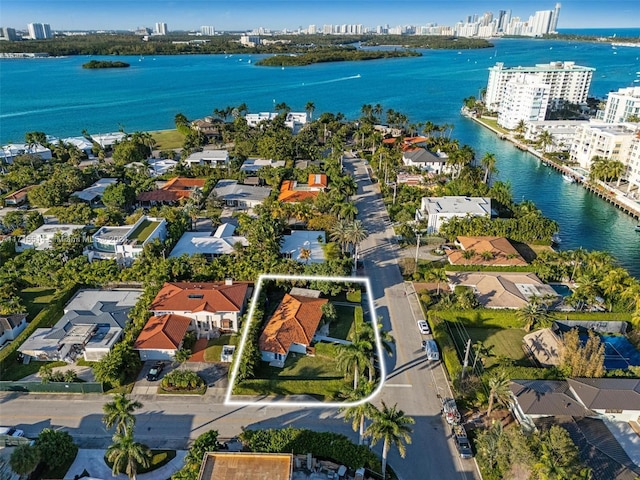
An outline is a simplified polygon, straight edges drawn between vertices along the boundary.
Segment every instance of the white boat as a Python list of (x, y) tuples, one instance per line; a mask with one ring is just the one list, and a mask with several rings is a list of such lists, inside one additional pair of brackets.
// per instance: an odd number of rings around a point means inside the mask
[(551, 238), (552, 243), (558, 245), (562, 243), (562, 241), (558, 233), (554, 233)]
[(575, 183), (576, 180), (571, 176), (563, 173), (562, 178), (565, 182), (571, 183)]
[(635, 228), (636, 233), (637, 232), (640, 232), (640, 225), (637, 225)]

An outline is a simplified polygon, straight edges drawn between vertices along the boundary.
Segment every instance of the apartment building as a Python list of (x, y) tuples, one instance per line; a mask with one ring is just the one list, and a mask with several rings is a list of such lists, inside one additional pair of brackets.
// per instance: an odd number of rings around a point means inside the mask
[(598, 119), (608, 123), (619, 123), (627, 121), (631, 117), (640, 117), (640, 87), (620, 88), (617, 92), (610, 92), (608, 95), (606, 105), (603, 111), (598, 112)]
[(521, 74), (514, 77), (506, 83), (503, 99), (498, 110), (498, 124), (505, 128), (512, 130), (516, 128), (521, 121), (527, 122), (544, 120), (545, 118), (549, 101), (550, 90), (550, 86), (543, 83), (539, 80), (537, 76), (528, 74)]
[(637, 128), (634, 128), (632, 124), (618, 124), (590, 123), (583, 126), (577, 130), (570, 151), (570, 161), (579, 163), (582, 168), (589, 170), (593, 160), (593, 157), (597, 156), (609, 160), (616, 160), (628, 165), (632, 142), (637, 138)]

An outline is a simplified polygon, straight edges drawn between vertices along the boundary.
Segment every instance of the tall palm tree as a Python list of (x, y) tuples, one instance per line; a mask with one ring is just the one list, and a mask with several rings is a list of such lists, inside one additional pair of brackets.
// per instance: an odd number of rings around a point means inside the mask
[(373, 414), (372, 422), (365, 431), (365, 436), (371, 437), (371, 446), (375, 445), (378, 441), (383, 440), (382, 465), (382, 470), (383, 480), (386, 478), (386, 469), (388, 452), (392, 446), (396, 446), (402, 458), (404, 458), (406, 453), (405, 443), (410, 445), (412, 430), (410, 426), (416, 422), (413, 418), (405, 415), (403, 411), (397, 409), (397, 404), (392, 407), (388, 407), (383, 400), (381, 410), (376, 410)]
[(627, 271), (621, 268), (614, 268), (609, 270), (599, 283), (599, 286), (609, 302), (609, 311), (612, 311), (614, 302), (625, 290), (628, 284), (630, 277)]
[(342, 344), (337, 347), (338, 351), (336, 359), (338, 367), (347, 374), (353, 373), (354, 378), (353, 389), (357, 391), (360, 373), (367, 368), (371, 368), (370, 358), (369, 353), (373, 347), (369, 341), (359, 339), (349, 344)]
[(489, 400), (487, 412), (487, 417), (491, 416), (490, 415), (495, 401), (503, 405), (507, 405), (511, 398), (510, 381), (502, 370), (501, 372), (493, 376), (488, 380), (489, 394)]
[(116, 435), (125, 435), (128, 429), (132, 430), (135, 423), (135, 418), (133, 414), (135, 410), (142, 408), (142, 403), (138, 401), (130, 400), (125, 393), (116, 394), (113, 401), (103, 405), (103, 422), (107, 428), (111, 428), (115, 425)]
[(331, 240), (340, 244), (342, 253), (344, 253), (346, 248), (345, 248), (349, 241), (350, 222), (343, 220), (338, 220), (334, 225), (330, 232), (330, 238)]
[(343, 203), (340, 207), (338, 216), (341, 219), (351, 220), (350, 221), (354, 220), (358, 212), (358, 208), (356, 207), (354, 203), (349, 202), (347, 203)]
[(486, 152), (480, 161), (485, 170), (485, 173), (483, 183), (487, 184), (488, 180), (489, 180), (491, 175), (497, 172), (497, 170), (495, 166), (496, 162), (496, 158), (494, 154)]
[[(378, 322), (377, 326), (382, 348), (389, 357), (393, 355), (393, 345), (395, 341), (394, 337), (387, 331), (382, 328), (383, 326), (381, 322), (382, 317), (378, 317)], [(366, 321), (362, 326), (360, 331), (357, 334), (357, 338), (367, 341), (373, 346), (376, 342), (374, 328), (372, 324)], [(369, 373), (369, 382), (372, 382), (374, 378), (374, 362), (375, 350), (373, 347), (369, 353), (370, 361), (370, 365), (368, 369)]]
[(315, 111), (315, 105), (312, 101), (308, 101), (305, 106), (305, 110), (309, 116), (309, 119), (312, 120), (312, 116), (314, 111)]
[(542, 302), (541, 298), (533, 294), (529, 299), (528, 303), (522, 307), (516, 312), (516, 316), (522, 321), (524, 322), (524, 330), (528, 332), (540, 324), (543, 324), (551, 319), (552, 316), (548, 310), (547, 305)]
[[(359, 432), (359, 445), (363, 443), (366, 418), (371, 420), (376, 410), (375, 406), (368, 402), (364, 402), (357, 405), (343, 409), (345, 421), (351, 421), (353, 430)], [(349, 401), (356, 402), (370, 395), (373, 390), (373, 384), (371, 382), (361, 384), (357, 390), (350, 390), (350, 391), (346, 398)]]
[(355, 219), (349, 226), (347, 232), (347, 236), (348, 242), (354, 245), (354, 262), (357, 262), (359, 255), (359, 246), (361, 242), (367, 238), (368, 233), (361, 221)]
[(537, 141), (540, 146), (544, 155), (547, 151), (548, 146), (553, 145), (553, 143), (554, 139), (552, 134), (547, 130), (543, 130), (537, 137)]
[(527, 126), (525, 120), (520, 120), (516, 126), (514, 130), (518, 135), (522, 135), (526, 132)]
[[(438, 269), (433, 269), (429, 270), (425, 276), (428, 281), (437, 282), (437, 295), (440, 296), (440, 287), (441, 283), (449, 281), (444, 268), (440, 268)], [(472, 258), (475, 254), (475, 251), (471, 250), (465, 250), (465, 252), (470, 252)]]
[(134, 440), (131, 430), (128, 430), (124, 435), (116, 434), (114, 437), (114, 443), (107, 448), (106, 457), (112, 464), (112, 472), (114, 476), (124, 472), (130, 479), (135, 480), (139, 467), (149, 467), (152, 458), (152, 454), (149, 447)]

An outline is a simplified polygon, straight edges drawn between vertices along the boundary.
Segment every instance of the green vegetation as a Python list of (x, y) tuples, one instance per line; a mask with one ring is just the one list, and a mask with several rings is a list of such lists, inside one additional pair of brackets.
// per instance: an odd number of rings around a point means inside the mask
[(74, 442), (71, 436), (68, 432), (44, 428), (35, 441), (34, 447), (38, 450), (41, 461), (45, 466), (46, 471), (42, 478), (63, 478), (69, 468), (77, 455), (78, 447)]
[(207, 344), (204, 354), (204, 362), (220, 362), (221, 360), (222, 349), (224, 345), (238, 345), (241, 339), (240, 335), (223, 335), (215, 339), (210, 339)]
[(194, 372), (180, 368), (172, 371), (169, 373), (162, 379), (161, 386), (158, 390), (159, 393), (190, 394), (204, 394), (206, 387), (202, 378)]
[(396, 46), (403, 46), (409, 48), (440, 49), (451, 49), (456, 50), (486, 48), (494, 47), (491, 43), (484, 39), (445, 36), (399, 35), (385, 35), (379, 36), (377, 35), (372, 37), (363, 44), (366, 46), (385, 46), (389, 45)]
[(182, 469), (175, 474), (171, 479), (178, 480), (196, 480), (204, 457), (205, 453), (217, 451), (219, 447), (218, 438), (218, 431), (214, 430), (209, 430), (198, 437), (192, 444), (185, 458), (185, 464)]
[(137, 228), (128, 236), (129, 239), (134, 241), (143, 242), (147, 240), (147, 239), (159, 225), (159, 222), (147, 220), (143, 220)]
[(43, 287), (34, 287), (30, 288), (25, 288), (19, 291), (18, 294), (25, 306), (28, 317), (29, 320), (34, 319), (41, 310), (47, 307), (54, 297), (56, 290), (55, 288)]
[(119, 61), (102, 61), (92, 60), (82, 65), (82, 68), (87, 69), (100, 69), (121, 68), (127, 68), (131, 66), (128, 63)]
[(488, 118), (484, 117), (486, 118), (477, 118), (477, 120), (481, 123), (483, 123), (495, 130), (505, 135), (509, 134), (511, 132), (497, 124), (497, 119), (492, 118)]
[[(468, 328), (467, 326), (466, 331), (471, 339), (473, 345), (482, 342), (483, 348), (487, 353), (482, 356), (482, 362), (485, 368), (490, 368), (495, 365), (499, 364), (501, 358), (508, 358), (516, 365), (531, 366), (531, 364), (527, 359), (522, 348), (523, 344), (524, 330), (516, 328), (495, 329), (491, 328)], [(465, 343), (461, 338), (454, 334), (458, 348), (464, 349)]]
[(181, 148), (184, 140), (184, 135), (183, 135), (175, 129), (171, 130), (167, 130), (155, 131), (149, 132), (155, 142), (155, 148), (162, 150), (178, 149)]
[(475, 310), (449, 310), (429, 311), (429, 318), (436, 316), (450, 322), (462, 322), (466, 327), (483, 328), (496, 328), (500, 329), (509, 328), (523, 328), (524, 324), (517, 316), (515, 310), (485, 309), (477, 309)]
[(349, 302), (360, 304), (362, 301), (362, 293), (360, 289), (355, 289), (347, 291), (346, 296), (346, 300)]
[(318, 63), (372, 60), (392, 58), (411, 57), (421, 56), (421, 54), (413, 51), (405, 50), (358, 50), (354, 48), (344, 47), (340, 48), (336, 47), (326, 47), (323, 49), (318, 49), (305, 53), (297, 55), (278, 55), (260, 60), (255, 64), (261, 66), (304, 66)]
[[(176, 450), (154, 449), (150, 449), (151, 456), (150, 461), (148, 466), (144, 467), (140, 467), (136, 470), (136, 474), (141, 474), (151, 472), (167, 464), (176, 457)], [(113, 468), (113, 464), (105, 455), (104, 460), (105, 464), (110, 468)]]
[(335, 307), (337, 315), (337, 319), (331, 322), (329, 328), (329, 337), (346, 340), (348, 339), (349, 333), (353, 327), (354, 323), (354, 313), (355, 307), (348, 307), (339, 305)]

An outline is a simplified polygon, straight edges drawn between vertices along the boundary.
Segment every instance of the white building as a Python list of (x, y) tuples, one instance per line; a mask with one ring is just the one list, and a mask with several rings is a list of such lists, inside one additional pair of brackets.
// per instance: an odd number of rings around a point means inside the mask
[(527, 129), (524, 136), (526, 140), (536, 142), (539, 138), (540, 134), (544, 131), (549, 132), (553, 139), (552, 144), (547, 146), (547, 151), (569, 151), (577, 131), (582, 127), (588, 124), (588, 120), (549, 120), (545, 121), (535, 121), (527, 122)]
[(249, 158), (244, 161), (240, 169), (241, 172), (250, 173), (256, 173), (262, 168), (272, 168), (285, 167), (286, 163), (284, 160), (278, 160), (255, 158)]
[(54, 38), (49, 24), (35, 23), (29, 23), (28, 26), (29, 38), (36, 40), (43, 39), (47, 39)]
[(421, 206), (416, 212), (415, 220), (420, 221), (427, 220), (427, 233), (430, 234), (438, 232), (443, 223), (454, 217), (479, 216), (491, 217), (491, 199), (486, 197), (444, 196), (446, 197), (422, 197)]
[(155, 24), (155, 28), (154, 33), (157, 35), (167, 35), (168, 31), (167, 24), (163, 22), (158, 22)]
[(50, 160), (52, 157), (52, 153), (50, 149), (39, 144), (32, 145), (24, 143), (14, 143), (2, 146), (0, 153), (2, 163), (12, 164), (15, 158), (22, 155), (34, 155), (43, 160)]
[(512, 130), (516, 128), (521, 121), (527, 122), (544, 120), (546, 115), (550, 91), (550, 87), (542, 82), (534, 75), (521, 74), (514, 77), (506, 83), (503, 97), (498, 110), (498, 124), (504, 128)]
[(248, 246), (248, 240), (243, 236), (235, 235), (235, 226), (228, 223), (224, 223), (219, 226), (215, 232), (185, 232), (171, 252), (170, 257), (179, 257), (183, 255), (189, 255), (202, 254), (208, 259), (235, 253), (234, 245), (238, 243), (244, 246)]
[(620, 88), (617, 92), (609, 92), (606, 104), (604, 111), (598, 112), (598, 119), (608, 123), (619, 123), (627, 121), (632, 116), (640, 117), (640, 87)]
[(594, 155), (609, 160), (614, 160), (621, 161), (624, 165), (629, 165), (629, 158), (631, 151), (631, 144), (637, 134), (637, 127), (633, 128), (635, 124), (620, 124), (588, 123), (577, 130), (570, 151), (570, 161), (579, 163), (579, 166), (589, 171)]
[(634, 199), (640, 198), (640, 139), (636, 134), (636, 136), (631, 143), (629, 152), (627, 174), (629, 183), (633, 186), (635, 186), (635, 191), (629, 195)]
[(113, 132), (109, 133), (91, 135), (91, 139), (101, 147), (106, 150), (112, 149), (115, 144), (122, 141), (126, 138), (126, 134), (122, 132)]
[(215, 34), (215, 27), (213, 26), (201, 26), (200, 31), (201, 35), (206, 36), (214, 36)]
[(447, 164), (448, 158), (447, 154), (439, 150), (435, 154), (425, 148), (417, 148), (409, 149), (403, 152), (402, 161), (405, 166), (415, 167), (425, 172), (436, 174), (445, 174), (450, 172), (450, 168)]
[(537, 64), (531, 67), (505, 67), (503, 62), (499, 62), (494, 66), (489, 68), (489, 77), (485, 99), (485, 103), (490, 110), (498, 111), (505, 94), (507, 83), (517, 76), (523, 74), (535, 75), (541, 83), (550, 86), (549, 99), (549, 107), (553, 110), (560, 108), (562, 104), (568, 102), (576, 104), (584, 104), (587, 98), (593, 73), (596, 69), (589, 67), (576, 65), (572, 62), (552, 62), (548, 64)]
[(190, 155), (184, 161), (185, 165), (191, 167), (195, 165), (206, 166), (213, 168), (223, 168), (227, 166), (229, 162), (229, 154), (227, 150), (206, 150), (199, 152), (195, 152)]
[(321, 263), (325, 261), (325, 257), (323, 247), (326, 242), (324, 231), (292, 230), (290, 235), (283, 235), (283, 239), (281, 249), (281, 254), (286, 258), (290, 258), (302, 263)]
[[(306, 112), (287, 112), (285, 120), (285, 125), (291, 129), (295, 135), (308, 121), (308, 116)], [(253, 127), (257, 127), (261, 122), (274, 120), (279, 114), (275, 112), (262, 112), (258, 113), (250, 113), (245, 116), (248, 126)]]
[(114, 185), (118, 183), (118, 178), (101, 178), (92, 185), (83, 190), (72, 193), (72, 196), (87, 203), (91, 204), (96, 203), (100, 201), (107, 187)]
[(241, 209), (251, 209), (262, 203), (270, 194), (272, 189), (268, 187), (264, 187), (240, 184), (237, 180), (224, 179), (219, 181), (212, 190), (210, 196), (215, 196), (222, 201), (229, 207), (233, 207)]
[(75, 231), (84, 229), (86, 225), (64, 224), (44, 224), (29, 234), (20, 237), (16, 247), (16, 252), (21, 252), (27, 249), (34, 248), (37, 250), (44, 250), (52, 248), (52, 241), (57, 234), (61, 240), (68, 240)]

